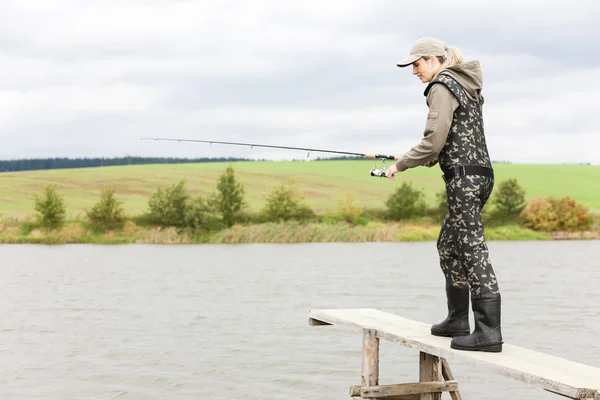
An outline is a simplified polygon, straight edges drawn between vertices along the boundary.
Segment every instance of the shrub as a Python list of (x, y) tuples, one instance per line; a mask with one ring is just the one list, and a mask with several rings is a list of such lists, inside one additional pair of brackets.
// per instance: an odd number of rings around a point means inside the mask
[(344, 197), (338, 200), (337, 214), (344, 220), (352, 224), (357, 224), (358, 220), (362, 213), (362, 209), (358, 203), (356, 193), (355, 191), (346, 191)]
[(221, 228), (221, 221), (214, 208), (207, 199), (199, 195), (194, 199), (190, 199), (185, 214), (185, 225), (188, 231), (194, 234), (200, 234)]
[(314, 215), (313, 212), (305, 202), (303, 197), (298, 192), (293, 182), (281, 185), (277, 188), (267, 197), (265, 206), (263, 207), (262, 214), (264, 218), (268, 221), (304, 220)]
[(180, 227), (184, 227), (186, 222), (187, 203), (190, 197), (185, 190), (185, 179), (165, 189), (159, 188), (150, 198), (148, 204), (149, 208), (149, 212), (146, 218), (150, 223), (162, 226)]
[(424, 191), (413, 188), (412, 182), (405, 182), (385, 201), (388, 208), (388, 216), (394, 220), (401, 220), (424, 215), (427, 209), (427, 206), (424, 199)]
[(571, 197), (555, 198), (550, 196), (543, 199), (539, 198), (531, 200), (522, 212), (522, 215), (526, 222), (526, 226), (539, 231), (572, 231), (588, 229), (592, 223), (592, 217), (589, 213), (587, 207), (577, 204)]
[(225, 172), (220, 177), (217, 187), (217, 192), (213, 195), (209, 201), (210, 205), (219, 211), (226, 226), (231, 227), (239, 218), (243, 209), (248, 206), (244, 199), (245, 193), (243, 185), (236, 181), (234, 171), (232, 167), (228, 166)]
[(526, 207), (527, 203), (525, 199), (525, 191), (518, 183), (516, 179), (509, 179), (500, 183), (497, 191), (491, 201), (493, 208), (491, 212), (492, 217), (504, 220), (514, 217), (518, 217)]
[(115, 197), (113, 188), (105, 188), (102, 191), (100, 200), (94, 205), (92, 209), (86, 212), (87, 217), (95, 230), (105, 231), (122, 227), (126, 219), (122, 205), (122, 201), (117, 200)]
[(56, 185), (47, 185), (45, 188), (42, 196), (35, 195), (35, 209), (38, 213), (36, 217), (37, 222), (40, 226), (49, 230), (61, 227), (64, 223), (66, 212), (66, 208), (63, 197), (56, 191)]

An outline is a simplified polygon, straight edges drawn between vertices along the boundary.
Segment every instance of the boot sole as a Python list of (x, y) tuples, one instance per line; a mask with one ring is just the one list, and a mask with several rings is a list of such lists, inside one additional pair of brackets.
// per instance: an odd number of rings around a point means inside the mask
[(458, 345), (455, 345), (451, 343), (451, 347), (452, 349), (468, 351), (474, 351), (489, 352), (498, 353), (502, 351), (502, 344), (498, 344), (482, 346), (474, 347), (466, 347)]
[(431, 329), (431, 334), (435, 336), (445, 337), (449, 337), (466, 336), (470, 334), (470, 331), (457, 331), (451, 332), (447, 331), (443, 331)]

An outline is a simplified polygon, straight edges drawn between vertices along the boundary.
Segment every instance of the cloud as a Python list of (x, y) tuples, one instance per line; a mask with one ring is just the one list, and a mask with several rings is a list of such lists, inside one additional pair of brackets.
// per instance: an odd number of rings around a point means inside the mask
[(592, 33), (600, 13), (600, 6), (589, 0), (571, 1), (568, 5), (537, 1), (478, 2), (473, 0), (411, 4), (388, 0), (279, 2), (275, 1), (169, 1), (113, 0), (101, 2), (58, 0), (51, 2), (18, 0), (2, 2), (0, 15), (0, 158), (148, 155), (159, 156), (252, 156), (270, 158), (304, 158), (303, 153), (233, 147), (140, 142), (139, 137), (152, 136), (241, 141), (368, 152), (403, 153), (420, 140), (427, 110), (422, 85), (409, 71), (395, 66), (418, 36), (437, 36), (462, 50), (467, 59), (479, 59), (484, 70), (485, 128), (493, 159), (523, 162), (600, 162), (595, 150), (600, 86), (593, 77), (600, 71), (600, 58)]

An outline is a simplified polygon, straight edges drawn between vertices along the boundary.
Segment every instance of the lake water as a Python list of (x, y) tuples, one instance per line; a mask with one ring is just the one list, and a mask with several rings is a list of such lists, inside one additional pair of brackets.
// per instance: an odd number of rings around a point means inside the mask
[[(434, 242), (421, 243), (298, 244), (288, 245), (161, 245), (104, 246), (72, 245), (59, 246), (5, 245), (0, 248), (2, 264), (0, 271), (0, 399), (189, 399), (208, 398), (231, 399), (349, 399), (349, 386), (360, 384), (362, 335), (338, 327), (308, 326), (308, 310), (316, 308), (372, 307), (428, 323), (438, 322), (446, 316), (443, 282)], [(600, 241), (568, 241), (560, 242), (488, 242), (503, 296), (503, 331), (505, 342), (600, 367)], [(464, 399), (557, 399), (561, 397), (499, 375), (489, 375), (468, 366), (450, 363)], [(404, 383), (418, 380), (417, 351), (381, 341), (380, 384)]]

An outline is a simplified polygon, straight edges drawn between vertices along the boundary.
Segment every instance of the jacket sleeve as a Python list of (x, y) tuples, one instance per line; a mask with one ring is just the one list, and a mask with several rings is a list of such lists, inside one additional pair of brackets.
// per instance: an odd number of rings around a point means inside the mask
[(400, 158), (396, 163), (397, 171), (403, 171), (407, 169), (423, 165), (427, 162), (436, 158), (443, 147), (445, 143), (452, 123), (454, 111), (458, 108), (459, 104), (457, 100), (451, 92), (442, 84), (436, 84), (431, 87), (427, 97), (429, 108), (423, 139)]

